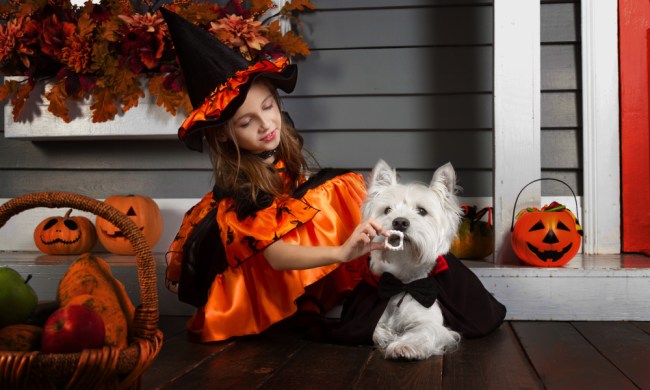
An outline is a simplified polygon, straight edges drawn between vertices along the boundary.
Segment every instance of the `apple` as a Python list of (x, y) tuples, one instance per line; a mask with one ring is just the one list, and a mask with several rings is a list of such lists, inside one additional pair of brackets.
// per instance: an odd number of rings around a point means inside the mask
[(72, 304), (60, 308), (50, 315), (46, 321), (44, 326), (41, 345), (43, 353), (73, 353), (80, 352), (84, 349), (100, 348), (104, 345), (105, 333), (105, 326), (103, 320), (100, 315), (84, 306)]
[(38, 300), (37, 295), (28, 282), (32, 275), (28, 276), (26, 280), (15, 270), (9, 267), (0, 267), (0, 328), (8, 325), (24, 323), (32, 314), (37, 306)]

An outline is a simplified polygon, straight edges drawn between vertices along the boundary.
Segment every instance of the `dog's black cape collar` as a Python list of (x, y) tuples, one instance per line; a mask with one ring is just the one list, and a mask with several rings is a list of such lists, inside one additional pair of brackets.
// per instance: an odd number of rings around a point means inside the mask
[(405, 284), (392, 274), (387, 271), (381, 275), (378, 286), (378, 292), (380, 297), (384, 299), (389, 299), (395, 295), (402, 293), (404, 294), (397, 303), (397, 306), (400, 306), (406, 294), (411, 295), (418, 303), (427, 308), (432, 306), (437, 298), (437, 292), (435, 283), (431, 277), (421, 278)]
[[(478, 277), (452, 254), (446, 254), (445, 258), (449, 267), (447, 271), (438, 273), (429, 277), (432, 281), (438, 293), (438, 299), (444, 319), (445, 325), (461, 334), (464, 338), (474, 338), (486, 335), (496, 329), (502, 324), (506, 314), (506, 308), (487, 291)], [(378, 288), (366, 282), (362, 281), (354, 290), (344, 305), (340, 321), (326, 325), (324, 330), (318, 334), (329, 342), (356, 345), (363, 344), (372, 345), (372, 335), (377, 324), (387, 305), (389, 299), (380, 296)]]

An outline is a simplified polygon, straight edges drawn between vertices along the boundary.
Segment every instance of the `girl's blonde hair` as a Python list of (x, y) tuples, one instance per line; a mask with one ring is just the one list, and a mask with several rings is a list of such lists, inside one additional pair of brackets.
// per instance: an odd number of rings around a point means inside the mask
[[(303, 139), (283, 115), (280, 143), (275, 154), (276, 158), (283, 161), (285, 165), (285, 174), (289, 179), (287, 187), (274, 168), (257, 155), (241, 149), (237, 144), (234, 132), (234, 127), (231, 120), (219, 127), (205, 130), (205, 135), (212, 164), (215, 184), (226, 195), (233, 198), (242, 194), (250, 194), (251, 199), (256, 205), (259, 194), (263, 193), (276, 197), (290, 196), (297, 186), (299, 178), (308, 174), (307, 160), (303, 154)], [(264, 82), (271, 91), (278, 107), (281, 111), (279, 94), (275, 88), (263, 79), (259, 79), (254, 82)]]

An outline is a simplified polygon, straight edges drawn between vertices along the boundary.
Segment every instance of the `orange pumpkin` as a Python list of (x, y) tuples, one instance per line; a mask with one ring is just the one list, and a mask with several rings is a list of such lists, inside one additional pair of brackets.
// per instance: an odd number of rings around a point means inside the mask
[(530, 265), (541, 267), (559, 267), (570, 261), (579, 250), (582, 238), (582, 230), (574, 214), (564, 206), (554, 201), (549, 205), (543, 207), (541, 211), (535, 208), (522, 210), (518, 216), (512, 232), (511, 240), (514, 252), (521, 260)]
[(81, 216), (70, 217), (72, 210), (71, 208), (63, 217), (49, 217), (42, 221), (36, 228), (34, 232), (34, 241), (38, 249), (46, 254), (55, 255), (64, 255), (79, 254), (90, 251), (95, 245), (97, 241), (97, 237), (93, 224), (88, 218)]
[[(162, 235), (163, 227), (162, 215), (158, 206), (150, 197), (142, 195), (114, 195), (109, 197), (103, 202), (112, 206), (132, 219), (132, 220), (141, 231), (147, 243), (152, 247), (156, 244)], [(99, 240), (104, 247), (112, 253), (123, 255), (133, 255), (134, 251), (130, 243), (121, 230), (108, 221), (98, 216), (96, 219), (96, 229)]]

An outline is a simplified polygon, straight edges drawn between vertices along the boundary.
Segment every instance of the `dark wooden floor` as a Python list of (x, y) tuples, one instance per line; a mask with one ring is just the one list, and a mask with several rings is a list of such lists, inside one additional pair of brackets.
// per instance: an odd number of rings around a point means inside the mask
[(161, 317), (160, 327), (166, 335), (162, 351), (143, 376), (142, 389), (170, 388), (177, 389), (373, 389), (616, 389), (650, 389), (650, 322), (506, 322), (495, 332), (485, 338), (462, 341), (458, 350), (443, 357), (433, 357), (425, 361), (411, 362), (386, 361), (378, 350), (367, 346), (343, 346), (309, 341), (289, 327), (278, 326), (260, 335), (222, 342), (203, 344), (190, 341), (183, 327), (186, 317)]

